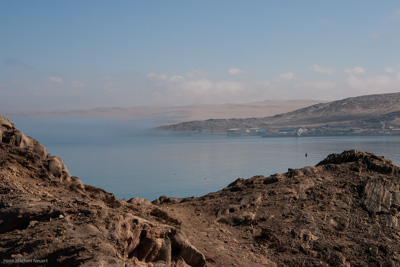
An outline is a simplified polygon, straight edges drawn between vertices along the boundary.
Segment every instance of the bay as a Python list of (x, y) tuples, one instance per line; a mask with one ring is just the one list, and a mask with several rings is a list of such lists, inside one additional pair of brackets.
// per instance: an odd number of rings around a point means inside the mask
[(66, 165), (71, 175), (79, 177), (84, 183), (105, 189), (120, 198), (142, 197), (152, 200), (164, 195), (171, 197), (182, 197), (199, 196), (222, 189), (239, 177), (248, 178), (257, 175), (268, 176), (272, 174), (285, 172), (290, 168), (301, 168), (307, 166), (313, 166), (330, 154), (352, 149), (369, 152), (391, 159), (398, 166), (400, 162), (400, 136), (352, 136), (330, 137), (279, 137), (263, 138), (255, 136), (231, 137), (222, 135), (184, 136), (157, 136), (150, 134), (145, 130), (159, 125), (157, 121), (122, 120), (103, 118), (73, 118), (39, 119), (14, 117), (10, 118), (21, 131), (36, 139), (48, 148), (48, 153), (59, 156)]

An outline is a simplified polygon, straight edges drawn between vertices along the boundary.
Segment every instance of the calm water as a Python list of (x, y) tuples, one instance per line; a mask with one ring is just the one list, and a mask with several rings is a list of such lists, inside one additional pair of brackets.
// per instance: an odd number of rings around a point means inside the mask
[(286, 172), (288, 168), (298, 168), (315, 165), (331, 153), (340, 153), (345, 150), (356, 149), (382, 155), (399, 165), (400, 161), (400, 137), (329, 137), (277, 138), (243, 137), (230, 138), (226, 136), (176, 137), (168, 136), (158, 137), (145, 134), (144, 129), (155, 126), (154, 122), (105, 119), (96, 118), (40, 119), (10, 118), (22, 132), (37, 139), (48, 148), (48, 153), (59, 156), (64, 162), (72, 175), (79, 177), (84, 183), (103, 188), (121, 198), (142, 197), (152, 200), (162, 195), (177, 197), (199, 196), (222, 189), (239, 177), (249, 178), (255, 175), (270, 175), (276, 173)]

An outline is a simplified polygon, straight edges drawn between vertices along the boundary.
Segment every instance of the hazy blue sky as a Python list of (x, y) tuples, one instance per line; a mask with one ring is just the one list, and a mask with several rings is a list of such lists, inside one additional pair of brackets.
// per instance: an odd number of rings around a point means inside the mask
[(159, 105), (181, 105), (211, 103), (244, 102), (272, 99), (339, 99), (350, 96), (400, 91), (400, 0), (309, 1), (203, 0), (116, 1), (86, 0), (79, 1), (31, 0), (0, 0), (0, 110), (11, 109), (43, 109), (112, 106)]

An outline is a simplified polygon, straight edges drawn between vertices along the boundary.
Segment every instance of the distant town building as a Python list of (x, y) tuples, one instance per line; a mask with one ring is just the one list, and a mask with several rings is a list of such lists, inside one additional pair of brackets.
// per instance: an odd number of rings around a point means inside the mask
[(266, 130), (261, 128), (251, 128), (247, 129), (237, 128), (231, 128), (226, 131), (228, 136), (232, 136), (247, 135), (264, 135), (266, 132)]
[(243, 134), (243, 130), (239, 128), (231, 128), (233, 129), (228, 129), (227, 131), (227, 135), (230, 136), (238, 136)]

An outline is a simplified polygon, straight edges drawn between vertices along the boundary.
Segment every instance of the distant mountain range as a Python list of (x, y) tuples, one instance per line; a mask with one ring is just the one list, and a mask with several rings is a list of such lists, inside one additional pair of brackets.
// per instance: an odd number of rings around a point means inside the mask
[(297, 129), (302, 128), (310, 134), (333, 133), (333, 132), (342, 134), (347, 131), (354, 133), (374, 134), (383, 133), (396, 133), (400, 126), (400, 93), (392, 93), (388, 94), (379, 94), (353, 97), (331, 102), (315, 104), (307, 107), (295, 110), (290, 112), (267, 117), (255, 118), (210, 119), (202, 121), (192, 121), (158, 127), (155, 129), (159, 131), (192, 133), (193, 132), (210, 133), (225, 133), (230, 129), (240, 129), (244, 130), (254, 128), (258, 128), (263, 129), (267, 132), (278, 133), (284, 129)]

